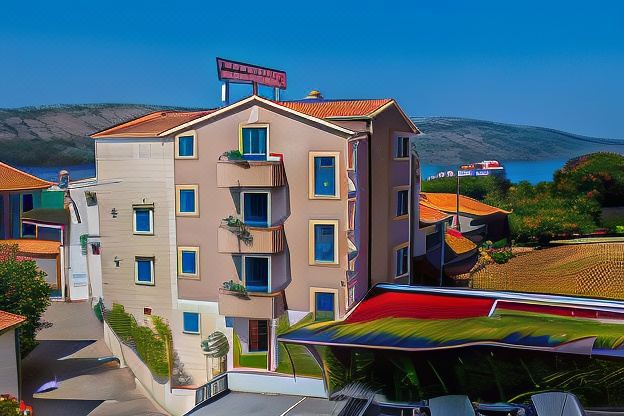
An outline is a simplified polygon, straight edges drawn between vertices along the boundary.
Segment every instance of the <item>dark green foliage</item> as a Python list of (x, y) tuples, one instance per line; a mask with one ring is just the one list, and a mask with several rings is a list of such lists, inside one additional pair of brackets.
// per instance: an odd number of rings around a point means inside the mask
[(45, 322), (41, 321), (41, 317), (50, 304), (50, 288), (45, 279), (45, 273), (37, 269), (36, 262), (23, 259), (17, 256), (17, 245), (0, 244), (0, 309), (8, 312), (25, 316), (28, 320), (20, 326), (20, 340), (22, 357), (28, 354), (37, 344), (35, 337), (37, 331), (46, 326)]
[(136, 347), (136, 352), (150, 370), (154, 376), (165, 379), (169, 377), (170, 362), (170, 356), (168, 351), (171, 351), (172, 343), (172, 335), (168, 325), (159, 316), (152, 316), (153, 329), (147, 326), (139, 326), (132, 315), (126, 312), (123, 306), (118, 304), (113, 304), (112, 308), (107, 315), (106, 319), (108, 324), (121, 340), (127, 342), (133, 342)]
[(554, 174), (554, 185), (557, 192), (562, 195), (581, 194), (589, 198), (594, 199), (603, 206), (619, 206), (624, 205), (624, 156), (613, 153), (594, 153), (570, 160), (563, 168)]
[(503, 264), (510, 260), (513, 256), (511, 250), (494, 249), (489, 251), (488, 252), (489, 256), (498, 264)]
[(19, 415), (19, 404), (15, 398), (11, 397), (12, 398), (0, 398), (0, 416), (14, 416)]
[(102, 300), (100, 299), (93, 307), (94, 313), (99, 321), (102, 322), (104, 321), (102, 305)]
[[(497, 175), (492, 175), (484, 177), (462, 177), (460, 180), (460, 194), (480, 200), (484, 199), (488, 195), (500, 192), (504, 194), (509, 188), (511, 184), (508, 180), (501, 176)], [(422, 191), (436, 193), (451, 193), (455, 194), (457, 190), (457, 177), (447, 177), (438, 179), (422, 182)]]

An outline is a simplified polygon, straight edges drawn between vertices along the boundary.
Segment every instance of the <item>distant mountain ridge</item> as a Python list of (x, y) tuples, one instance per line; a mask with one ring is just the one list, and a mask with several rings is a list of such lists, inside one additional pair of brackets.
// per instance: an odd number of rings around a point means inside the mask
[[(417, 139), (417, 147), (423, 163), (431, 165), (451, 165), (488, 159), (505, 160), (539, 160), (571, 158), (582, 154), (599, 151), (624, 152), (624, 140), (587, 137), (547, 128), (515, 125), (487, 121), (450, 117), (413, 117), (414, 122), (424, 134)], [(183, 110), (187, 108), (152, 105), (118, 104), (87, 104), (83, 105), (61, 105), (0, 109), (0, 160), (18, 166), (63, 166), (93, 163), (93, 140), (87, 137), (92, 133), (153, 111), (168, 109), (178, 109)]]

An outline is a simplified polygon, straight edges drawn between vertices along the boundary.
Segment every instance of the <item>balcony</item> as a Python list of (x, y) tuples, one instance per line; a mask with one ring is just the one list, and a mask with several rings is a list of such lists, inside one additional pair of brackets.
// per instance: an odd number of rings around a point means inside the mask
[(278, 187), (286, 185), (286, 177), (284, 167), (281, 161), (271, 161), (221, 160), (217, 162), (217, 186), (221, 188), (238, 187)]
[(236, 292), (220, 289), (219, 294), (218, 306), (220, 315), (230, 317), (250, 318), (259, 319), (275, 319), (282, 315), (284, 311), (284, 300), (283, 293), (279, 292), (274, 294), (264, 293), (254, 293), (250, 292), (247, 296), (242, 295)]
[(274, 254), (282, 252), (284, 248), (284, 231), (282, 225), (267, 228), (245, 227), (250, 234), (250, 238), (242, 239), (231, 229), (222, 224), (218, 229), (218, 252), (223, 253), (250, 254)]

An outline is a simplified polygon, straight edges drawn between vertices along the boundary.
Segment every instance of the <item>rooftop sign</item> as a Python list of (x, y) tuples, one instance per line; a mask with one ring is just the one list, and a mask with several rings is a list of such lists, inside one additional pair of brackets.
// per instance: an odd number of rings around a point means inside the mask
[(216, 58), (218, 75), (219, 80), (243, 83), (249, 83), (263, 85), (270, 87), (282, 89), (286, 89), (286, 72), (282, 71), (258, 66), (224, 59), (220, 58)]

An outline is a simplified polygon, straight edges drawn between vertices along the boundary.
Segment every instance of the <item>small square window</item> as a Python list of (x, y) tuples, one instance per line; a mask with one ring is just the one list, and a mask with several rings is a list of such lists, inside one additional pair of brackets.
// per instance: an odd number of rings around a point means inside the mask
[(396, 141), (395, 154), (395, 158), (409, 158), (409, 151), (410, 139), (409, 137), (399, 136), (401, 137), (397, 137)]
[(183, 312), (183, 333), (198, 334), (200, 333), (200, 317), (199, 313), (189, 312)]
[(198, 185), (176, 185), (177, 201), (177, 215), (198, 215), (199, 211), (198, 202)]
[(195, 158), (195, 136), (191, 135), (183, 135), (176, 138), (177, 142), (176, 155), (179, 158)]
[(267, 160), (268, 134), (268, 127), (241, 127), (241, 152), (244, 158), (248, 160)]
[(395, 276), (398, 277), (408, 273), (409, 253), (409, 247), (404, 247), (396, 250), (396, 272)]
[(136, 257), (135, 260), (135, 283), (145, 285), (154, 285), (154, 258), (148, 257)]
[(22, 223), (21, 233), (21, 237), (24, 238), (36, 238), (37, 234), (37, 226), (33, 224), (26, 223)]
[(133, 207), (133, 222), (134, 234), (145, 234), (149, 235), (153, 234), (153, 208)]
[(407, 215), (409, 207), (409, 190), (401, 190), (397, 192), (396, 211), (396, 217)]
[(199, 276), (199, 247), (178, 247), (178, 273), (180, 276), (197, 277)]

